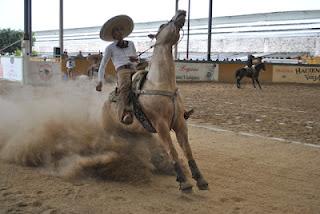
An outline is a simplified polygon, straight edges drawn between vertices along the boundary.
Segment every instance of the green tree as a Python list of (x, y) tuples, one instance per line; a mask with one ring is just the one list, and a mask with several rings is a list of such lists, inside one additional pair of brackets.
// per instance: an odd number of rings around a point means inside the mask
[[(21, 48), (21, 41), (23, 38), (23, 31), (12, 30), (9, 28), (5, 29), (0, 29), (0, 50), (2, 50), (1, 53), (11, 53), (9, 54), (15, 53), (18, 49), (20, 52)], [(35, 42), (34, 32), (32, 35), (32, 41)]]

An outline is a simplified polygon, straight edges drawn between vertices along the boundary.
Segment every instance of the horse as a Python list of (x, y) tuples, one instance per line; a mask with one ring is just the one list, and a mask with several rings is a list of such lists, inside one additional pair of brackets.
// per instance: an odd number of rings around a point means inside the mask
[[(137, 119), (136, 113), (132, 124), (126, 125), (120, 122), (117, 116), (117, 103), (109, 100), (105, 101), (102, 111), (102, 121), (104, 129), (112, 132), (116, 131), (118, 136), (122, 136), (125, 138), (129, 138), (137, 136), (143, 137), (157, 136), (169, 158), (176, 174), (176, 180), (179, 185), (179, 189), (184, 193), (188, 193), (192, 191), (193, 186), (186, 175), (183, 164), (173, 143), (170, 133), (173, 130), (179, 145), (182, 149), (185, 156), (188, 162), (189, 168), (199, 190), (208, 190), (208, 183), (200, 171), (194, 158), (188, 138), (188, 129), (186, 121), (184, 117), (184, 105), (182, 97), (177, 88), (176, 79), (175, 63), (173, 57), (172, 50), (172, 46), (178, 42), (180, 37), (180, 31), (183, 27), (185, 22), (186, 11), (179, 9), (170, 21), (160, 26), (157, 32), (154, 36), (155, 40), (153, 47), (153, 54), (149, 62), (148, 72), (145, 77), (144, 83), (139, 91), (133, 91), (134, 94), (138, 94), (138, 100), (144, 113), (150, 122), (154, 129), (154, 133), (147, 130)], [(133, 77), (137, 76), (138, 71)]]
[(241, 68), (235, 71), (236, 82), (237, 88), (240, 88), (240, 82), (243, 77), (248, 77), (252, 79), (252, 83), (255, 89), (256, 87), (255, 83), (256, 81), (260, 89), (262, 89), (260, 83), (258, 79), (259, 77), (260, 71), (264, 70), (265, 72), (265, 64), (264, 62), (260, 62), (257, 64), (252, 66), (251, 68), (247, 67)]
[(102, 57), (100, 54), (92, 54), (87, 57), (87, 61), (89, 62), (89, 66), (87, 70), (87, 75), (91, 78), (93, 78), (95, 72), (98, 73), (99, 68)]

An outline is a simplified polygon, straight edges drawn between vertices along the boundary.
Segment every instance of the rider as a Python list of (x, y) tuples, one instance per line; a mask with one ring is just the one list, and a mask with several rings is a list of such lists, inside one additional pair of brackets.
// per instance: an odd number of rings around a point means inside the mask
[(250, 54), (248, 56), (247, 67), (248, 67), (251, 72), (252, 70), (252, 68), (254, 56)]
[(248, 57), (247, 66), (251, 68), (253, 64), (253, 62), (254, 56), (250, 54), (249, 56), (248, 54)]
[(120, 15), (112, 18), (107, 21), (102, 27), (100, 31), (100, 39), (107, 41), (114, 41), (106, 47), (103, 57), (101, 61), (98, 73), (98, 84), (96, 87), (96, 91), (101, 91), (106, 65), (111, 58), (116, 70), (118, 90), (119, 92), (119, 104), (118, 115), (121, 122), (127, 125), (131, 124), (133, 121), (133, 117), (131, 108), (129, 106), (129, 95), (131, 88), (131, 79), (132, 75), (135, 71), (135, 66), (134, 62), (138, 62), (135, 45), (132, 41), (124, 40), (132, 31), (134, 26), (132, 19), (126, 15)]
[(248, 54), (248, 58), (247, 63), (246, 65), (249, 71), (252, 72), (253, 72), (253, 67), (252, 69), (254, 56), (250, 54), (249, 56)]

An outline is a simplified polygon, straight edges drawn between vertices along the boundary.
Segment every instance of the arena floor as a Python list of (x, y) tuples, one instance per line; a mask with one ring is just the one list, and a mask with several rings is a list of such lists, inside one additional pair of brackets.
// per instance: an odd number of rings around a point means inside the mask
[[(265, 213), (316, 214), (320, 212), (320, 139), (319, 86), (286, 84), (272, 85), (262, 84), (263, 90), (253, 89), (251, 85), (245, 85), (239, 91), (233, 84), (211, 83), (179, 83), (180, 91), (183, 95), (186, 103), (186, 108), (196, 108), (189, 122), (189, 137), (191, 146), (198, 165), (209, 184), (210, 191), (199, 191), (195, 186), (192, 194), (184, 194), (180, 192), (174, 176), (150, 173), (151, 169), (141, 162), (127, 160), (138, 160), (146, 154), (145, 144), (130, 145), (132, 148), (114, 162), (107, 158), (119, 150), (105, 150), (104, 136), (98, 125), (101, 107), (112, 86), (105, 87), (102, 93), (97, 94), (94, 89), (95, 83), (75, 82), (52, 87), (38, 87), (24, 86), (0, 81), (0, 213), (113, 213), (117, 214), (188, 213), (206, 214), (211, 213)], [(128, 179), (122, 180), (104, 179), (91, 172), (101, 170), (105, 173), (118, 173)], [(115, 172), (103, 171), (105, 158), (112, 164)]]
[(191, 118), (191, 122), (210, 124), (227, 130), (231, 130), (237, 132), (245, 132), (285, 139), (289, 141), (295, 141), (320, 145), (320, 85), (292, 84), (262, 84), (263, 90), (254, 89), (251, 84), (242, 85), (242, 89), (237, 89), (234, 84), (212, 83), (180, 83), (179, 88), (184, 97), (187, 108), (195, 108), (195, 113)]

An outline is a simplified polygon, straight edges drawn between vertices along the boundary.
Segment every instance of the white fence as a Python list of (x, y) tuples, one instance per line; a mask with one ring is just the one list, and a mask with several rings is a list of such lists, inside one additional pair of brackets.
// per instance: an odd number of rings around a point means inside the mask
[(4, 56), (6, 57), (1, 56), (0, 59), (0, 78), (15, 81), (23, 81), (23, 61), (22, 57), (10, 57)]
[[(53, 82), (61, 80), (62, 76), (59, 62), (47, 61), (30, 61), (29, 59), (25, 59), (21, 57), (7, 56), (0, 56), (0, 79), (4, 79), (14, 81), (18, 81), (22, 82), (26, 84), (37, 85), (45, 85), (53, 83)], [(24, 71), (24, 63), (26, 63)]]

